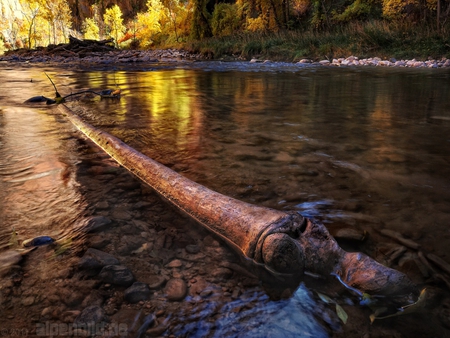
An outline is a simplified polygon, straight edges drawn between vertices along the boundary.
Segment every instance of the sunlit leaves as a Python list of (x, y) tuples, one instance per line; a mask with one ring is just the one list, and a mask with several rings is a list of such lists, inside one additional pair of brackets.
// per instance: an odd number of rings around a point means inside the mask
[(137, 25), (138, 27), (137, 32), (137, 36), (139, 40), (142, 47), (150, 46), (153, 42), (152, 37), (161, 31), (160, 18), (162, 14), (159, 10), (162, 4), (157, 0), (151, 0), (147, 2), (148, 11), (144, 13), (138, 13), (137, 18)]
[(93, 18), (86, 18), (83, 23), (83, 29), (84, 37), (85, 39), (98, 40), (100, 39), (99, 34), (99, 28), (96, 22)]
[(123, 24), (122, 11), (118, 5), (115, 5), (110, 8), (106, 9), (105, 13), (103, 17), (105, 25), (107, 28), (109, 33), (114, 39), (117, 47), (118, 43), (118, 40), (121, 38), (125, 31), (125, 27)]

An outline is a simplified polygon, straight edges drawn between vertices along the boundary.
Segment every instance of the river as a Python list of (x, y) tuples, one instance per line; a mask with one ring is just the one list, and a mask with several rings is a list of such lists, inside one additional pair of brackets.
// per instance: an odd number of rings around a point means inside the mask
[[(421, 252), (435, 255), (449, 262), (450, 225), (450, 70), (384, 68), (380, 67), (338, 68), (313, 67), (299, 69), (287, 64), (253, 65), (242, 63), (199, 62), (187, 64), (163, 64), (145, 68), (79, 69), (38, 66), (0, 66), (2, 89), (0, 96), (0, 244), (4, 251), (11, 245), (11, 234), (15, 231), (20, 240), (41, 235), (57, 238), (66, 234), (76, 222), (87, 214), (99, 214), (118, 219), (117, 224), (130, 225), (133, 218), (144, 220), (155, 215), (141, 209), (133, 209), (145, 188), (122, 177), (116, 187), (110, 180), (92, 182), (98, 169), (109, 175), (120, 168), (76, 132), (73, 126), (51, 106), (23, 104), (26, 99), (38, 95), (53, 96), (53, 89), (44, 72), (51, 77), (63, 95), (87, 89), (121, 88), (121, 99), (83, 99), (84, 118), (94, 125), (118, 137), (136, 149), (191, 179), (223, 194), (255, 204), (283, 210), (294, 210), (323, 222), (333, 235), (341, 229), (353, 229), (368, 236), (364, 243), (341, 243), (347, 250), (362, 250), (381, 262), (398, 243), (379, 234), (380, 229), (394, 230), (419, 244)], [(331, 297), (342, 301), (350, 316), (345, 326), (337, 319), (333, 303), (320, 302), (313, 286), (304, 283), (285, 301), (270, 300), (262, 290), (240, 285), (239, 297), (228, 303), (211, 309), (205, 306), (193, 316), (179, 314), (167, 332), (179, 336), (334, 336), (359, 337), (362, 331), (370, 337), (394, 334), (405, 338), (413, 331), (420, 336), (450, 334), (449, 294), (445, 284), (422, 274), (414, 263), (418, 251), (409, 249), (402, 258), (391, 264), (404, 272), (420, 286), (429, 288), (436, 296), (421, 313), (369, 322), (370, 310), (356, 305), (344, 291)], [(162, 202), (156, 222), (175, 222), (179, 233), (188, 233), (195, 224), (177, 218), (176, 213)], [(235, 276), (221, 284), (224, 292), (232, 293), (239, 280)], [(44, 299), (35, 294), (34, 306), (42, 311)], [(80, 303), (64, 310), (82, 310)], [(181, 249), (177, 246), (166, 245), (169, 251)], [(98, 207), (101, 201), (108, 201), (106, 206)], [(129, 193), (125, 202), (119, 198)]]

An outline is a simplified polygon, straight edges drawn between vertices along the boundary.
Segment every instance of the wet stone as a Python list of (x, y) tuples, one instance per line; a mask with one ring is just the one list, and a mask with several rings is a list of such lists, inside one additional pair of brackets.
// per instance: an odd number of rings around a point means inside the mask
[(124, 286), (129, 286), (133, 283), (135, 279), (131, 271), (127, 267), (120, 265), (108, 265), (104, 266), (99, 275), (103, 282), (113, 284)]
[(106, 238), (103, 236), (99, 236), (95, 235), (97, 236), (93, 236), (88, 239), (89, 246), (95, 249), (101, 249), (103, 248), (111, 242), (108, 238)]
[(166, 267), (171, 268), (178, 268), (182, 267), (183, 264), (181, 260), (177, 259), (176, 259), (174, 260), (173, 260), (169, 263), (166, 265)]
[(85, 295), (77, 290), (70, 289), (68, 288), (60, 288), (58, 292), (60, 298), (62, 302), (68, 306), (75, 306), (79, 304), (83, 301)]
[(147, 284), (140, 282), (136, 282), (131, 286), (125, 290), (124, 295), (125, 300), (130, 303), (134, 304), (139, 302), (142, 301), (148, 300), (151, 294), (150, 288)]
[(100, 210), (104, 210), (109, 208), (109, 203), (106, 201), (102, 201), (98, 203), (95, 206), (95, 208)]
[(90, 325), (95, 324), (109, 320), (105, 312), (101, 307), (97, 306), (87, 306), (89, 307), (85, 308), (75, 320), (75, 323), (78, 324)]
[(210, 275), (214, 281), (220, 281), (228, 279), (232, 276), (233, 272), (232, 270), (227, 268), (220, 267), (211, 271)]
[(118, 208), (114, 210), (113, 210), (111, 214), (113, 218), (120, 220), (126, 220), (124, 221), (130, 220), (132, 219), (132, 215), (126, 210), (124, 209)]
[(121, 240), (116, 249), (119, 254), (124, 255), (128, 255), (130, 254), (137, 249), (138, 249), (144, 244), (145, 240), (142, 238), (132, 235), (126, 235), (121, 238)]
[[(128, 337), (136, 337), (136, 334), (139, 328), (143, 323), (144, 319), (144, 314), (142, 311), (130, 308), (121, 308), (118, 312), (111, 316), (111, 324), (118, 326), (122, 325), (122, 326), (126, 325), (127, 330), (128, 334), (121, 334)], [(121, 337), (120, 333), (118, 337)]]
[(28, 297), (27, 297), (23, 299), (22, 298), (21, 304), (25, 306), (29, 306), (33, 305), (35, 301), (35, 297), (34, 296), (30, 296)]
[(91, 248), (89, 248), (79, 262), (79, 267), (83, 269), (93, 270), (100, 269), (107, 265), (119, 265), (120, 263), (115, 257), (109, 254), (99, 250)]
[(104, 302), (104, 298), (102, 294), (97, 290), (94, 290), (83, 300), (82, 305), (84, 307), (96, 305), (97, 306), (102, 306)]
[(75, 230), (83, 233), (87, 233), (99, 231), (110, 224), (111, 220), (110, 219), (103, 216), (95, 216), (93, 217), (89, 217), (79, 222), (75, 225)]
[(192, 245), (187, 245), (185, 249), (187, 253), (192, 254), (196, 254), (200, 252), (200, 246), (191, 244)]
[(148, 284), (149, 288), (152, 289), (157, 289), (161, 288), (166, 281), (166, 278), (162, 276), (156, 276), (152, 277)]
[(167, 296), (167, 299), (171, 301), (181, 301), (186, 296), (187, 292), (187, 285), (185, 281), (181, 279), (177, 278), (174, 278), (169, 280), (166, 285), (164, 291)]

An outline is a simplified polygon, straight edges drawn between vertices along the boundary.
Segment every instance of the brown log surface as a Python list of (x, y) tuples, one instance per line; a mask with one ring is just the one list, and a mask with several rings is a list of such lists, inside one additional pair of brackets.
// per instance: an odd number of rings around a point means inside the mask
[(253, 258), (257, 243), (263, 232), (269, 226), (275, 223), (287, 215), (283, 212), (246, 203), (218, 193), (190, 180), (130, 147), (119, 139), (90, 125), (84, 121), (64, 105), (59, 105), (58, 109), (81, 131), (120, 164), (153, 188), (163, 197), (185, 212), (211, 231), (218, 235), (247, 257)]

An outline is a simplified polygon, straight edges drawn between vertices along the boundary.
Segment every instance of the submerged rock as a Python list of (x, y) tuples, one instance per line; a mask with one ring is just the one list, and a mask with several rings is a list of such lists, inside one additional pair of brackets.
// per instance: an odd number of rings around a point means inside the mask
[(134, 304), (139, 302), (142, 301), (148, 300), (151, 294), (150, 288), (147, 284), (140, 282), (136, 282), (131, 286), (125, 290), (124, 295), (125, 300), (130, 303)]
[(76, 224), (74, 227), (75, 232), (88, 233), (98, 231), (102, 229), (105, 226), (109, 225), (112, 221), (108, 218), (103, 216), (92, 216), (94, 217), (89, 217), (84, 219)]
[(120, 265), (108, 265), (104, 266), (99, 275), (103, 282), (113, 284), (124, 286), (130, 286), (135, 280), (135, 279), (131, 271), (127, 267)]
[(165, 287), (164, 291), (167, 296), (167, 299), (171, 301), (180, 301), (184, 299), (187, 293), (187, 285), (185, 281), (179, 278), (173, 278), (168, 281)]
[(75, 320), (75, 324), (79, 325), (81, 324), (82, 325), (91, 326), (99, 323), (108, 321), (108, 318), (105, 312), (101, 307), (97, 306), (87, 306), (89, 307), (85, 308)]
[(107, 265), (119, 265), (120, 263), (115, 257), (109, 254), (99, 250), (91, 248), (89, 248), (84, 255), (80, 260), (78, 264), (80, 268), (88, 270), (98, 270), (102, 268)]

